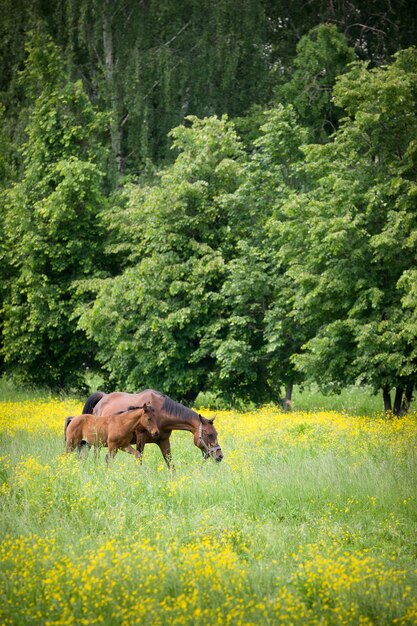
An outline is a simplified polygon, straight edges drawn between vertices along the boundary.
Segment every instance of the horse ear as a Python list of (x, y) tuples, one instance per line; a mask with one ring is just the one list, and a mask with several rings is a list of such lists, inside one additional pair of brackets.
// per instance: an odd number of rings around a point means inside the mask
[(148, 406), (146, 402), (142, 405), (144, 406), (142, 407), (145, 413), (149, 412), (148, 411)]

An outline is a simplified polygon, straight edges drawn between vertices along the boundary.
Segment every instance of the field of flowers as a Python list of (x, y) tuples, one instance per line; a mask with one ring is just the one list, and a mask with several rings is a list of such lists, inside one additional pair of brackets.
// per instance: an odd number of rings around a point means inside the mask
[(104, 451), (80, 461), (75, 455), (63, 456), (63, 418), (80, 413), (82, 405), (72, 401), (40, 400), (0, 403), (0, 624), (9, 625), (169, 625), (382, 624), (417, 624), (417, 415), (397, 419), (354, 417), (332, 412), (282, 414), (271, 406), (251, 413), (217, 412), (216, 424), (225, 459), (220, 465), (203, 461), (189, 433), (175, 432), (171, 441), (176, 473), (169, 473), (156, 446), (147, 446), (142, 466), (131, 456), (119, 452), (111, 469), (105, 468)]

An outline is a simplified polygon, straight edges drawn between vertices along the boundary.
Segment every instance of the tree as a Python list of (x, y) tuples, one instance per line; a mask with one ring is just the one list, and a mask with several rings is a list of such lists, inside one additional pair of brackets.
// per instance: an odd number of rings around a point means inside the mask
[(360, 62), (338, 80), (334, 94), (336, 104), (345, 110), (346, 116), (332, 141), (326, 145), (312, 145), (305, 148), (309, 190), (290, 199), (285, 205), (284, 239), (288, 242), (283, 248), (288, 275), (299, 288), (299, 310), (293, 313), (302, 323), (311, 322), (320, 330), (304, 346), (303, 353), (297, 356), (297, 364), (306, 375), (324, 386), (340, 386), (358, 381), (383, 391), (385, 410), (391, 410), (390, 389), (397, 388), (393, 411), (398, 414), (409, 401), (417, 374), (417, 366), (411, 328), (413, 292), (407, 293), (416, 265), (415, 242), (416, 223), (415, 194), (417, 121), (416, 112), (417, 84), (417, 53), (414, 48), (398, 52), (392, 65), (371, 70)]
[[(239, 254), (228, 267), (229, 273), (223, 289), (228, 298), (230, 314), (229, 343), (223, 342), (222, 348), (235, 358), (224, 359), (225, 367), (221, 372), (223, 385), (260, 402), (281, 400), (280, 388), (285, 387), (285, 406), (290, 404), (294, 382), (301, 382), (303, 376), (294, 367), (292, 356), (315, 331), (310, 323), (301, 324), (294, 317), (293, 308), (297, 306), (297, 288), (286, 272), (287, 267), (282, 251), (282, 222), (286, 219), (281, 205), (305, 189), (306, 180), (303, 171), (304, 156), (299, 147), (309, 140), (327, 141), (337, 122), (341, 109), (337, 110), (332, 103), (332, 91), (337, 74), (347, 70), (347, 64), (356, 57), (344, 38), (334, 26), (322, 25), (313, 29), (300, 40), (294, 62), (295, 70), (290, 81), (278, 90), (278, 96), (289, 102), (286, 107), (281, 105), (264, 112), (258, 139), (252, 141), (252, 153), (244, 174), (244, 181), (234, 196), (242, 211), (251, 213), (254, 226), (248, 233), (244, 243), (240, 243)], [(238, 376), (239, 366), (242, 362), (248, 364), (245, 372)]]
[[(82, 79), (92, 100), (99, 109), (111, 112), (110, 133), (111, 155), (107, 166), (115, 184), (120, 184), (120, 173), (138, 176), (149, 159), (160, 166), (170, 160), (168, 132), (188, 115), (207, 116), (226, 113), (233, 117), (245, 115), (252, 105), (270, 106), (274, 85), (289, 82), (293, 73), (306, 76), (301, 66), (293, 67), (296, 47), (308, 32), (323, 23), (335, 26), (361, 59), (370, 59), (375, 66), (386, 61), (393, 52), (414, 42), (417, 16), (414, 0), (315, 0), (311, 2), (278, 0), (184, 0), (180, 3), (169, 0), (119, 0), (115, 2), (95, 0), (0, 0), (0, 94), (7, 107), (7, 122), (14, 124), (24, 96), (16, 83), (16, 76), (23, 63), (25, 32), (41, 20), (63, 54), (72, 80)], [(308, 97), (314, 95), (314, 107), (326, 93), (307, 88)], [(306, 58), (306, 69), (315, 72), (311, 58)], [(13, 130), (20, 137), (19, 127)]]
[(172, 132), (173, 144), (179, 153), (174, 164), (161, 173), (159, 182), (150, 186), (135, 186), (131, 188), (127, 207), (114, 213), (112, 227), (129, 258), (129, 264), (121, 275), (90, 286), (98, 292), (89, 309), (81, 311), (80, 325), (98, 345), (98, 357), (109, 376), (112, 385), (131, 390), (146, 386), (158, 388), (184, 402), (191, 402), (201, 390), (213, 388), (217, 370), (216, 356), (224, 327), (223, 297), (221, 292), (228, 260), (232, 257), (245, 218), (234, 211), (234, 205), (228, 201), (240, 181), (244, 153), (231, 122), (213, 117), (202, 120), (192, 117), (187, 119), (189, 125), (178, 127)]
[(285, 83), (291, 74), (291, 62), (294, 57), (297, 44), (306, 33), (320, 24), (332, 24), (343, 34), (360, 59), (369, 61), (375, 66), (388, 61), (391, 55), (400, 49), (408, 47), (414, 44), (417, 21), (417, 13), (414, 0), (316, 0), (309, 2), (295, 0), (289, 4), (286, 0), (265, 0), (265, 11), (268, 17), (269, 30), (267, 38), (272, 49), (271, 58), (278, 72), (282, 74)]
[[(11, 156), (11, 143), (5, 130), (4, 117), (4, 107), (0, 106), (0, 329), (3, 329), (3, 304), (6, 291), (6, 287), (9, 277), (9, 269), (6, 262), (7, 250), (7, 246), (4, 229), (5, 217), (5, 191), (12, 181), (14, 176)], [(0, 354), (0, 372), (3, 372), (4, 365), (2, 356)]]
[(291, 357), (307, 338), (291, 317), (292, 304), (296, 296), (293, 282), (288, 280), (280, 253), (282, 242), (280, 223), (282, 216), (281, 205), (304, 185), (300, 162), (303, 157), (299, 147), (307, 139), (307, 131), (297, 123), (297, 117), (292, 106), (279, 106), (265, 112), (258, 139), (254, 141), (254, 150), (244, 169), (243, 181), (235, 193), (233, 200), (241, 215), (246, 215), (250, 226), (238, 245), (235, 256), (228, 264), (228, 271), (223, 290), (226, 299), (228, 315), (226, 326), (227, 334), (221, 345), (219, 385), (223, 392), (261, 403), (282, 400), (281, 387), (286, 387), (286, 400), (290, 402), (293, 383), (299, 382), (300, 375), (294, 368)]
[(341, 110), (336, 108), (332, 96), (332, 92), (337, 76), (346, 71), (349, 64), (355, 60), (355, 52), (348, 46), (345, 36), (339, 32), (334, 25), (322, 24), (311, 30), (301, 38), (297, 46), (297, 53), (294, 60), (294, 69), (290, 81), (281, 87), (278, 91), (278, 96), (294, 107), (298, 115), (299, 122), (310, 130), (310, 142), (327, 141), (328, 137), (336, 130)]
[(73, 315), (75, 300), (73, 289), (76, 280), (96, 273), (102, 265), (100, 211), (103, 207), (102, 176), (98, 165), (104, 156), (100, 141), (105, 119), (94, 111), (80, 82), (69, 82), (57, 49), (48, 36), (35, 32), (28, 39), (26, 64), (21, 78), (34, 103), (26, 130), (28, 139), (22, 149), (23, 177), (6, 193), (5, 224), (5, 261), (9, 270), (4, 306), (3, 353), (8, 372), (23, 380), (58, 387), (64, 387), (81, 383), (85, 364), (91, 361), (90, 346), (77, 328)]
[(119, 174), (139, 174), (148, 160), (161, 164), (171, 161), (169, 131), (182, 122), (187, 115), (207, 116), (226, 113), (232, 116), (243, 114), (256, 99), (266, 100), (270, 93), (268, 55), (265, 41), (267, 20), (261, 0), (218, 0), (211, 4), (203, 0), (184, 0), (180, 3), (164, 0), (150, 2), (82, 0), (67, 0), (54, 9), (52, 24), (54, 35), (70, 59), (77, 76), (81, 72), (100, 106), (112, 113), (111, 132), (112, 152)]

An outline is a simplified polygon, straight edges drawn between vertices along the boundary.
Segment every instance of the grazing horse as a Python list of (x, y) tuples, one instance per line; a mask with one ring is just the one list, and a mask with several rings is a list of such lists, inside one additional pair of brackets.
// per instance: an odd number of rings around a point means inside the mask
[(185, 430), (191, 432), (194, 438), (194, 443), (201, 451), (204, 459), (211, 458), (218, 462), (224, 458), (217, 440), (217, 433), (212, 420), (203, 417), (196, 412), (173, 400), (159, 391), (148, 389), (138, 393), (115, 392), (108, 394), (96, 392), (89, 396), (84, 406), (84, 412), (93, 413), (99, 416), (111, 414), (117, 411), (125, 409), (132, 404), (150, 403), (155, 411), (155, 417), (159, 432), (159, 436), (155, 441), (145, 428), (138, 428), (131, 442), (136, 444), (137, 451), (141, 457), (146, 443), (156, 443), (159, 447), (168, 467), (172, 468), (172, 462), (170, 444), (170, 437), (173, 430)]
[(90, 447), (108, 446), (108, 452), (106, 456), (107, 464), (114, 456), (119, 448), (140, 458), (140, 453), (131, 446), (132, 437), (138, 428), (142, 429), (154, 438), (159, 436), (159, 430), (155, 418), (155, 411), (151, 405), (144, 403), (140, 406), (130, 406), (126, 409), (109, 415), (98, 416), (84, 413), (76, 417), (67, 418), (65, 422), (65, 430), (66, 452), (70, 452), (76, 448), (79, 450), (83, 441)]

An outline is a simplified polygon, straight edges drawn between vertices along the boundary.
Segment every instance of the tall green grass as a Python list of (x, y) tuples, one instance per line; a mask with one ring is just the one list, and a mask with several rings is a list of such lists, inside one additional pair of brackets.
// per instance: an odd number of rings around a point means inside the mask
[(81, 394), (74, 391), (63, 390), (61, 391), (53, 391), (47, 387), (41, 387), (28, 384), (19, 384), (15, 382), (7, 376), (2, 376), (0, 379), (0, 402), (21, 402), (27, 400), (40, 400), (45, 399), (58, 398), (62, 400), (70, 398), (81, 398)]
[(295, 410), (306, 411), (332, 410), (353, 415), (371, 415), (382, 414), (383, 408), (382, 394), (375, 394), (371, 389), (366, 387), (350, 386), (344, 389), (338, 394), (323, 394), (316, 385), (312, 384), (302, 388), (296, 387), (294, 391), (293, 400), (293, 406)]
[[(383, 403), (381, 394), (375, 394), (369, 387), (350, 386), (342, 389), (340, 393), (323, 394), (315, 384), (310, 384), (302, 387), (295, 386), (292, 399), (292, 406), (293, 410), (306, 411), (334, 410), (352, 415), (363, 415), (367, 416), (376, 415), (380, 415), (383, 411)], [(201, 393), (197, 398), (196, 407), (209, 407), (220, 410), (231, 408), (231, 403), (211, 393)], [(241, 410), (251, 410), (256, 407), (251, 403), (244, 403), (240, 402), (237, 407)]]
[[(81, 461), (74, 455), (63, 457), (63, 437), (44, 430), (1, 434), (0, 473), (1, 496), (0, 507), (0, 621), (6, 625), (59, 624), (198, 624), (394, 624), (413, 624), (417, 619), (416, 531), (417, 527), (417, 481), (416, 430), (413, 420), (377, 422), (368, 436), (366, 420), (358, 437), (356, 420), (329, 416), (327, 421), (316, 420), (310, 413), (273, 421), (273, 415), (256, 412), (244, 418), (235, 413), (219, 413), (217, 424), (225, 461), (219, 465), (203, 461), (189, 433), (174, 432), (171, 440), (176, 470), (169, 473), (156, 446), (147, 446), (142, 466), (127, 454), (119, 453), (110, 469), (105, 468), (104, 452)], [(266, 419), (276, 426), (257, 435), (257, 424)]]

